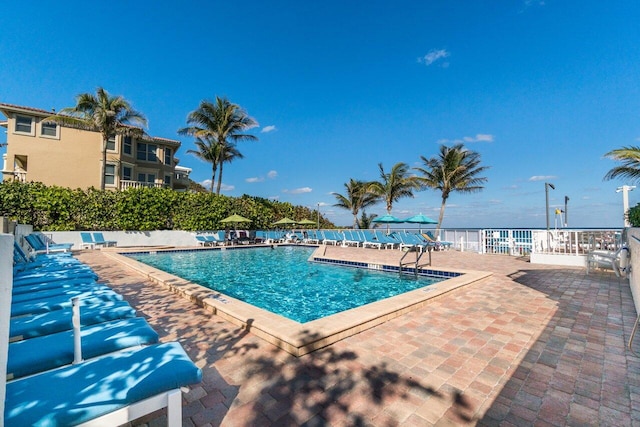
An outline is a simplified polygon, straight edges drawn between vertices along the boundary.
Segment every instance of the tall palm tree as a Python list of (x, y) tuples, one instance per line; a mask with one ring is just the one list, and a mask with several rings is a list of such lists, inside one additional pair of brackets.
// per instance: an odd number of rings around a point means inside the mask
[(217, 169), (217, 155), (216, 151), (217, 145), (213, 142), (211, 142), (209, 137), (205, 136), (206, 137), (197, 137), (195, 143), (197, 150), (188, 149), (186, 153), (193, 154), (198, 158), (206, 162), (210, 162), (212, 166), (212, 170), (211, 185), (210, 192), (213, 193), (214, 186)]
[(605, 154), (606, 157), (623, 163), (621, 166), (617, 166), (608, 171), (604, 178), (606, 180), (611, 180), (620, 177), (636, 180), (640, 179), (640, 147), (634, 146), (624, 147), (619, 149), (615, 149)]
[(214, 102), (203, 100), (197, 109), (191, 112), (187, 117), (188, 126), (179, 130), (178, 134), (189, 135), (198, 138), (206, 138), (212, 145), (217, 146), (215, 157), (202, 159), (211, 162), (214, 170), (219, 168), (217, 194), (220, 193), (222, 178), (222, 163), (231, 161), (235, 158), (243, 158), (236, 147), (236, 143), (243, 140), (257, 140), (257, 136), (241, 133), (256, 126), (257, 122), (246, 113), (241, 107), (225, 98), (216, 97)]
[(358, 214), (360, 210), (373, 205), (377, 202), (377, 196), (367, 191), (369, 183), (358, 180), (350, 179), (350, 181), (344, 185), (346, 191), (345, 195), (333, 192), (332, 194), (336, 197), (337, 202), (334, 206), (349, 210), (353, 215), (353, 227), (358, 228)]
[(147, 121), (143, 114), (133, 109), (128, 101), (121, 96), (111, 96), (103, 87), (98, 87), (95, 95), (90, 93), (83, 93), (76, 96), (76, 106), (64, 108), (60, 112), (45, 119), (45, 121), (51, 121), (64, 125), (99, 132), (102, 137), (102, 157), (100, 189), (105, 190), (105, 179), (104, 175), (107, 156), (107, 146), (109, 138), (117, 134), (124, 134), (134, 136), (143, 136), (144, 130), (136, 126), (147, 126)]
[(385, 202), (387, 214), (391, 214), (393, 203), (405, 197), (414, 197), (414, 190), (421, 188), (414, 175), (409, 174), (409, 166), (401, 161), (393, 166), (389, 173), (385, 173), (382, 163), (378, 164), (380, 173), (381, 181), (375, 181), (370, 183), (367, 190), (372, 193)]
[(488, 169), (488, 166), (480, 166), (481, 158), (479, 153), (464, 148), (463, 144), (457, 144), (451, 147), (441, 145), (439, 155), (428, 159), (424, 155), (420, 157), (425, 167), (413, 168), (423, 174), (417, 178), (419, 183), (425, 188), (430, 188), (441, 191), (441, 204), (439, 218), (435, 234), (438, 235), (442, 224), (446, 202), (451, 192), (471, 193), (480, 191), (484, 188), (481, 184), (488, 180), (484, 177), (477, 176)]

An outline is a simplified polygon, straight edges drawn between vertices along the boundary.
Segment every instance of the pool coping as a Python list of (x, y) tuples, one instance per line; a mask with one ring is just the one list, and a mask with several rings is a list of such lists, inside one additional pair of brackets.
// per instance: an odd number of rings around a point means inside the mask
[[(490, 272), (446, 268), (437, 270), (460, 275), (441, 282), (315, 320), (302, 324), (221, 293), (134, 260), (124, 254), (140, 252), (150, 252), (146, 249), (114, 252), (104, 252), (105, 255), (145, 276), (150, 281), (168, 288), (175, 293), (198, 304), (208, 311), (248, 331), (293, 355), (298, 357), (329, 345), (424, 306), (434, 299), (473, 283), (481, 281), (491, 276)], [(329, 259), (339, 263), (347, 261), (329, 257), (321, 253), (321, 245), (310, 258), (319, 257), (325, 261)], [(182, 251), (181, 249), (152, 250), (151, 252), (161, 252)], [(225, 250), (224, 246), (207, 250)], [(369, 263), (378, 267), (381, 263)], [(393, 269), (399, 267), (386, 264)]]

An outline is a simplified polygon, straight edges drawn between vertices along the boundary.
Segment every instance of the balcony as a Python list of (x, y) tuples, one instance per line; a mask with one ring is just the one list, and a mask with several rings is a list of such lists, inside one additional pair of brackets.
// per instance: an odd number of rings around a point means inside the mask
[(120, 190), (125, 190), (131, 188), (166, 188), (165, 184), (161, 183), (155, 183), (143, 182), (124, 180), (120, 180)]

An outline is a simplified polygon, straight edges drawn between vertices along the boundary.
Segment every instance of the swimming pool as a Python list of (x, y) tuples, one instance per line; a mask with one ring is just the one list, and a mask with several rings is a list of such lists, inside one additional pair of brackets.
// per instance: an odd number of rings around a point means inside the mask
[(128, 254), (133, 259), (190, 281), (301, 323), (308, 322), (437, 283), (444, 279), (388, 273), (358, 268), (327, 265), (306, 261), (316, 248), (285, 246), (274, 248), (256, 248), (236, 250), (207, 250)]

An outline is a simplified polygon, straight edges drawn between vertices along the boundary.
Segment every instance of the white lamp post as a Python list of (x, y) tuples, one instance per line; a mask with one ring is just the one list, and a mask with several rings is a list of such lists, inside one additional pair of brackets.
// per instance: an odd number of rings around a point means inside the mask
[(631, 226), (631, 225), (628, 219), (627, 215), (629, 208), (628, 191), (632, 191), (637, 187), (635, 186), (623, 185), (622, 187), (618, 187), (615, 192), (622, 192), (623, 194), (623, 210), (624, 224), (625, 228)]
[(547, 240), (547, 251), (550, 251), (550, 237), (549, 208), (549, 188), (555, 190), (555, 186), (551, 183), (545, 183), (545, 187), (546, 209), (546, 218)]

